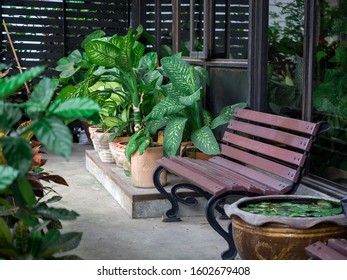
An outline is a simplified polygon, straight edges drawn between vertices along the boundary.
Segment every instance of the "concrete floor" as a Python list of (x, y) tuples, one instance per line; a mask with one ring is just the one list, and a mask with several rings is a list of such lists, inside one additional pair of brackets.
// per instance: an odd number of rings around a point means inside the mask
[[(69, 161), (51, 154), (47, 154), (48, 161), (44, 167), (46, 171), (62, 176), (68, 182), (69, 187), (54, 184), (54, 188), (64, 199), (50, 206), (55, 207), (63, 207), (67, 209), (76, 211), (80, 216), (74, 221), (63, 221), (64, 232), (74, 231), (83, 232), (82, 242), (75, 250), (69, 252), (88, 260), (221, 260), (220, 254), (227, 249), (227, 243), (210, 227), (204, 216), (198, 217), (182, 217), (183, 221), (175, 223), (163, 223), (160, 218), (131, 219), (114, 199), (85, 167), (85, 150), (92, 149), (92, 145), (83, 145), (75, 144), (74, 149)], [(228, 221), (222, 221), (226, 226)]]

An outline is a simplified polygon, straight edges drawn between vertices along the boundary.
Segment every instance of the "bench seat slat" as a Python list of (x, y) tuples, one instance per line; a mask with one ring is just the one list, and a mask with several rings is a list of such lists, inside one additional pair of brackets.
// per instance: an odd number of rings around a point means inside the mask
[(296, 135), (286, 132), (266, 127), (260, 127), (256, 125), (235, 120), (231, 120), (227, 128), (235, 131), (245, 133), (254, 136), (259, 137), (283, 144), (302, 150), (307, 151), (311, 148), (312, 140), (308, 138), (302, 136)]
[(204, 174), (195, 170), (190, 170), (178, 163), (172, 160), (165, 158), (161, 158), (163, 159), (158, 160), (158, 164), (174, 174), (183, 178), (188, 181), (192, 182), (192, 178), (194, 178), (194, 184), (196, 184), (213, 195), (217, 196), (221, 195), (227, 191), (227, 186), (223, 182), (223, 185), (217, 184), (215, 180), (211, 180), (203, 175)]
[(298, 171), (292, 168), (283, 165), (273, 161), (258, 156), (226, 145), (221, 143), (221, 153), (226, 156), (232, 159), (235, 159), (246, 164), (256, 167), (284, 178), (289, 180), (293, 182), (296, 182), (300, 175)]
[[(210, 162), (202, 160), (198, 160), (187, 158), (171, 157), (170, 159), (184, 166), (188, 169), (193, 170), (199, 170), (209, 177), (211, 176), (217, 178), (228, 185), (227, 189), (235, 191), (247, 191), (253, 193), (262, 194), (269, 193), (276, 194), (277, 192), (262, 183), (243, 177), (236, 173), (230, 170), (227, 172)], [(196, 181), (193, 176), (190, 180), (192, 182)]]
[(303, 166), (304, 162), (305, 162), (306, 156), (298, 152), (293, 151), (265, 143), (260, 142), (252, 139), (235, 134), (229, 132), (225, 132), (223, 140), (233, 144), (234, 145), (259, 153), (266, 155), (268, 155), (272, 157), (288, 163), (293, 164), (297, 166)]
[(209, 162), (213, 162), (218, 168), (223, 168), (228, 170), (232, 170), (242, 175), (253, 179), (263, 183), (274, 189), (277, 193), (282, 194), (286, 193), (290, 191), (293, 185), (282, 181), (278, 180), (273, 177), (268, 176), (264, 173), (260, 172), (248, 167), (226, 159), (219, 156), (217, 156), (210, 159), (209, 158)]
[(304, 133), (311, 135), (315, 135), (318, 130), (319, 126), (315, 123), (294, 119), (280, 116), (262, 112), (253, 111), (253, 110), (244, 109), (238, 108), (234, 113), (235, 117), (269, 125), (271, 125)]
[(334, 249), (340, 253), (346, 256), (347, 256), (347, 240), (345, 239), (329, 239), (328, 242), (328, 246)]
[(308, 254), (309, 255), (316, 258), (324, 260), (347, 260), (347, 256), (343, 255), (338, 252), (337, 252), (332, 248), (326, 245), (320, 241), (317, 242), (312, 244), (306, 247), (305, 250)]

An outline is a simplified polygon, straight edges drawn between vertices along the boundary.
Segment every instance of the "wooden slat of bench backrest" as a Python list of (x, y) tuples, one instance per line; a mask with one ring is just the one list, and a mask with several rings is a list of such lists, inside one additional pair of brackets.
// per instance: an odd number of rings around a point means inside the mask
[(294, 119), (280, 116), (267, 113), (254, 111), (252, 110), (244, 109), (238, 108), (240, 109), (236, 109), (233, 115), (237, 118), (245, 119), (246, 120), (265, 124), (271, 126), (275, 126), (311, 135), (316, 135), (317, 131), (318, 133), (319, 126), (318, 124), (310, 122)]
[(267, 155), (279, 160), (302, 167), (306, 159), (306, 155), (293, 151), (282, 148), (277, 146), (271, 145), (267, 143), (263, 143), (252, 139), (228, 132), (225, 132), (223, 139), (225, 141), (232, 144), (260, 154)]
[(227, 170), (232, 170), (237, 173), (246, 178), (251, 178), (264, 184), (275, 190), (277, 193), (281, 194), (288, 193), (292, 187), (292, 183), (288, 184), (288, 182), (281, 181), (273, 177), (269, 176), (264, 173), (245, 166), (219, 156), (215, 156), (207, 161), (214, 163), (216, 167), (223, 168)]
[(287, 145), (304, 151), (308, 151), (311, 147), (312, 143), (312, 138), (309, 138), (302, 136), (282, 131), (249, 123), (247, 123), (235, 120), (231, 120), (227, 128), (235, 131), (245, 133), (257, 137), (270, 140), (278, 143)]
[(271, 160), (255, 155), (243, 150), (223, 144), (221, 144), (221, 154), (226, 156), (230, 158), (255, 167), (271, 173), (284, 178), (293, 182), (296, 182), (300, 175), (300, 170), (292, 168), (288, 166), (280, 164)]

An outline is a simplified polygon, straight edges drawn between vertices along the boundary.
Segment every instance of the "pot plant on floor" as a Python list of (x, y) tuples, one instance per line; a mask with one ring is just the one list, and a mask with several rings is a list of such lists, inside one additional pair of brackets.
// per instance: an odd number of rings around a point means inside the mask
[(347, 219), (343, 213), (340, 201), (314, 197), (293, 195), (286, 195), (278, 196), (270, 195), (268, 196), (249, 197), (243, 198), (234, 203), (229, 205), (225, 205), (225, 213), (231, 217), (232, 233), (236, 248), (241, 259), (281, 259), (285, 260), (300, 259), (309, 259), (305, 251), (305, 247), (317, 241), (325, 242), (331, 238), (347, 238)]
[[(28, 141), (33, 136), (48, 150), (67, 159), (73, 150), (73, 140), (70, 130), (65, 124), (72, 119), (87, 119), (99, 111), (100, 107), (90, 99), (84, 98), (76, 98), (63, 102), (58, 99), (53, 100), (58, 84), (56, 80), (44, 78), (36, 85), (28, 100), (19, 104), (8, 102), (9, 98), (13, 95), (27, 82), (41, 74), (45, 70), (41, 67), (34, 67), (22, 74), (7, 78), (0, 79), (0, 217), (0, 259), (78, 259), (78, 256), (61, 254), (78, 246), (82, 236), (81, 232), (61, 232), (62, 226), (60, 220), (72, 220), (79, 216), (76, 212), (62, 208), (54, 208), (49, 205), (62, 197), (54, 196), (49, 199), (45, 199), (44, 193), (52, 188), (43, 186), (42, 182), (46, 183), (52, 181), (62, 184), (67, 184), (60, 176), (52, 175), (42, 170), (42, 166), (45, 162), (38, 153), (38, 148)], [(22, 119), (30, 119), (25, 125), (18, 125)]]

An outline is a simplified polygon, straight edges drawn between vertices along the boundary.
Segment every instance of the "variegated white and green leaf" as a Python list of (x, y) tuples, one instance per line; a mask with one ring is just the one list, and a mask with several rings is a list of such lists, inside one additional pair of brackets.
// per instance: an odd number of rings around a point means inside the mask
[(192, 94), (188, 96), (183, 96), (179, 97), (179, 101), (184, 105), (186, 106), (190, 106), (194, 104), (196, 102), (201, 100), (202, 96), (202, 88), (200, 88)]
[(183, 134), (186, 122), (187, 122), (187, 118), (178, 117), (168, 121), (165, 131), (164, 136), (164, 140), (163, 144), (164, 150), (167, 156), (172, 156), (176, 155), (179, 149)]
[(145, 121), (152, 119), (159, 119), (167, 115), (171, 115), (179, 112), (185, 108), (186, 106), (179, 102), (178, 98), (169, 96), (154, 106), (151, 112), (145, 119)]
[(215, 155), (220, 153), (220, 151), (218, 143), (212, 131), (209, 127), (205, 126), (200, 129), (195, 131), (194, 131), (191, 138), (194, 145), (202, 152), (211, 155)]
[(240, 102), (242, 103), (237, 103), (233, 105), (229, 106), (223, 108), (218, 116), (212, 121), (211, 125), (211, 129), (213, 129), (219, 126), (228, 123), (232, 118), (233, 120), (233, 114), (236, 108), (243, 108), (247, 106), (247, 103)]

